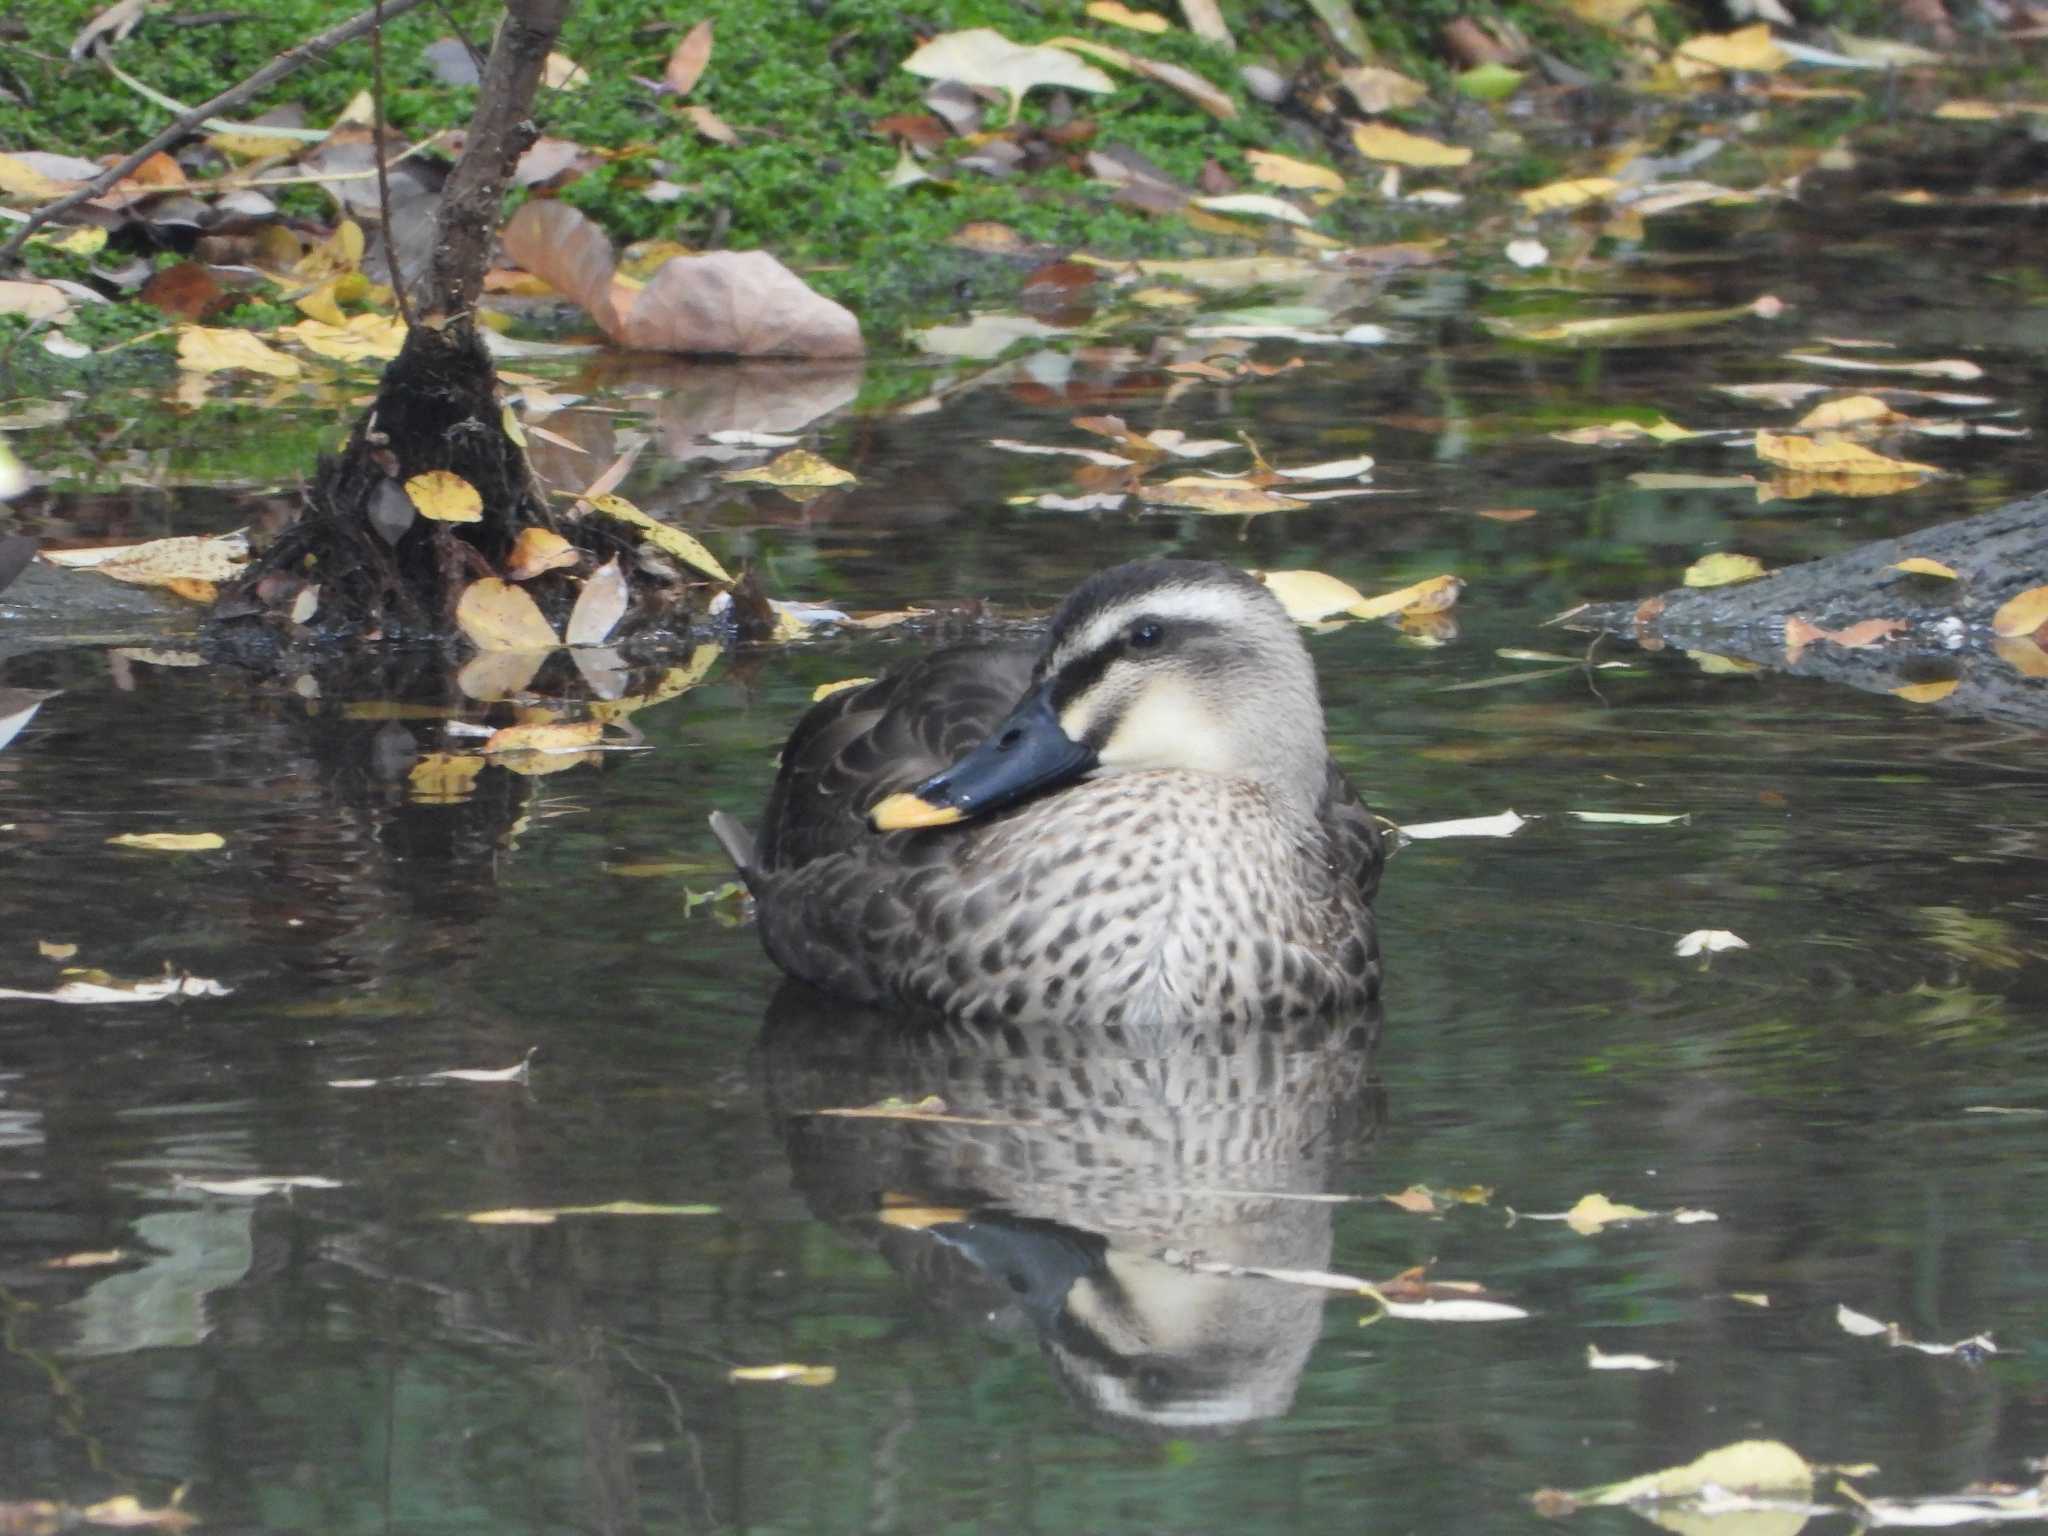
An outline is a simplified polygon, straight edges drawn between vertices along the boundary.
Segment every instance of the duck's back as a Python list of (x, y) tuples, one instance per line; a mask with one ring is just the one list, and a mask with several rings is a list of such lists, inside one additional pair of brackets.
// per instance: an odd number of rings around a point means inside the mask
[(805, 715), (788, 742), (751, 859), (744, 861), (767, 951), (786, 971), (858, 1001), (891, 1001), (986, 1022), (1085, 1018), (1128, 1030), (1203, 1014), (1229, 1022), (1286, 1019), (1360, 1005), (1377, 994), (1379, 962), (1370, 904), (1383, 852), (1377, 827), (1333, 763), (1315, 826), (1292, 826), (1257, 783), (1174, 769), (1100, 776), (1056, 789), (982, 822), (884, 835), (869, 830), (864, 813), (883, 797), (910, 788), (970, 750), (1000, 723), (1029, 684), (1031, 656), (1008, 648), (970, 646), (941, 651), (879, 681), (829, 696)]

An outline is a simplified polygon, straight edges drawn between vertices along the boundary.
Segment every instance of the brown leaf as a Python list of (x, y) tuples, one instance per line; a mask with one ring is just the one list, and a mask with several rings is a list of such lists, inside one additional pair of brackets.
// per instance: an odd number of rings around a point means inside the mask
[(1880, 644), (1911, 627), (1907, 621), (1896, 619), (1869, 619), (1832, 631), (1818, 626), (1794, 614), (1785, 620), (1785, 652), (1788, 665), (1797, 665), (1806, 648), (1817, 641), (1825, 640), (1844, 648), (1866, 648)]
[(141, 300), (178, 319), (190, 321), (203, 321), (232, 304), (234, 299), (222, 286), (208, 266), (198, 262), (184, 262), (157, 271), (139, 292)]
[(529, 580), (547, 571), (574, 566), (580, 559), (580, 553), (562, 536), (538, 527), (522, 528), (507, 560), (505, 575), (508, 580), (518, 582)]
[(704, 139), (735, 148), (739, 143), (738, 134), (708, 107), (694, 104), (683, 107), (682, 112)]
[(707, 19), (699, 22), (686, 33), (671, 54), (664, 71), (665, 84), (678, 96), (687, 95), (700, 80), (710, 60), (713, 46), (713, 22)]
[(1382, 1200), (1402, 1210), (1417, 1214), (1434, 1215), (1438, 1208), (1435, 1198), (1427, 1188), (1419, 1185), (1412, 1185), (1398, 1193), (1381, 1195)]

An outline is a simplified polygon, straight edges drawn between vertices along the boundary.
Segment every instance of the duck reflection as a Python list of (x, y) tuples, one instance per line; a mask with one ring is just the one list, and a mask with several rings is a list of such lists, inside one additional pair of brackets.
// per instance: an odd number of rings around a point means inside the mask
[[(1329, 1268), (1333, 1203), (1324, 1199), (1334, 1168), (1374, 1135), (1382, 1098), (1371, 1069), (1379, 1009), (1283, 1030), (1206, 1021), (1152, 1030), (1147, 1038), (1079, 1025), (1034, 1033), (861, 1011), (793, 981), (773, 1000), (756, 1053), (766, 1106), (808, 1207), (852, 1240), (874, 1247), (932, 1307), (992, 1329), (1035, 1333), (1059, 1381), (1094, 1421), (1123, 1433), (1159, 1438), (1222, 1433), (1286, 1411), (1320, 1330), (1323, 1292), (1281, 1283), (1193, 1272), (1190, 1258), (1283, 1268)], [(914, 1106), (897, 1114), (834, 1114), (884, 1101)]]

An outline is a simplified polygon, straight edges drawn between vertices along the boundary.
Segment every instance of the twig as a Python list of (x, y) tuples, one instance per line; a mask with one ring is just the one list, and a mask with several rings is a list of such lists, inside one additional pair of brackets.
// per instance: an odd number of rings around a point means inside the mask
[(420, 5), (424, 0), (380, 0), (374, 7), (280, 54), (249, 77), (188, 112), (127, 157), (77, 189), (33, 211), (8, 242), (0, 248), (0, 270), (12, 266), (29, 236), (58, 215), (108, 190), (158, 152), (186, 135), (208, 117), (236, 108), (306, 64), (317, 61), (378, 24), (380, 18), (399, 15)]
[(415, 324), (395, 241), (388, 174), (385, 159), (387, 148), (387, 123), (385, 109), (385, 80), (383, 64), (383, 28), (385, 0), (377, 0), (373, 7), (376, 23), (371, 32), (373, 121), (375, 139), (373, 151), (380, 211), (382, 239), (394, 297), (400, 317), (408, 331)]

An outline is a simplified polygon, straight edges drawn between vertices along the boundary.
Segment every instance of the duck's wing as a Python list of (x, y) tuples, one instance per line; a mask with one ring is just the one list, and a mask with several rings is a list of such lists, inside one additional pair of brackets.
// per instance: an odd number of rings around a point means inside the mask
[(752, 871), (770, 875), (859, 845), (880, 847), (885, 841), (866, 826), (866, 812), (884, 796), (914, 787), (978, 745), (1006, 716), (1029, 685), (1032, 652), (998, 645), (963, 645), (935, 652), (874, 682), (835, 693), (816, 704), (802, 717), (786, 744), (750, 860)]
[(1328, 763), (1324, 794), (1319, 816), (1332, 844), (1336, 868), (1354, 880), (1363, 900), (1370, 903), (1375, 895), (1384, 861), (1384, 839), (1377, 819), (1366, 806), (1334, 759)]

